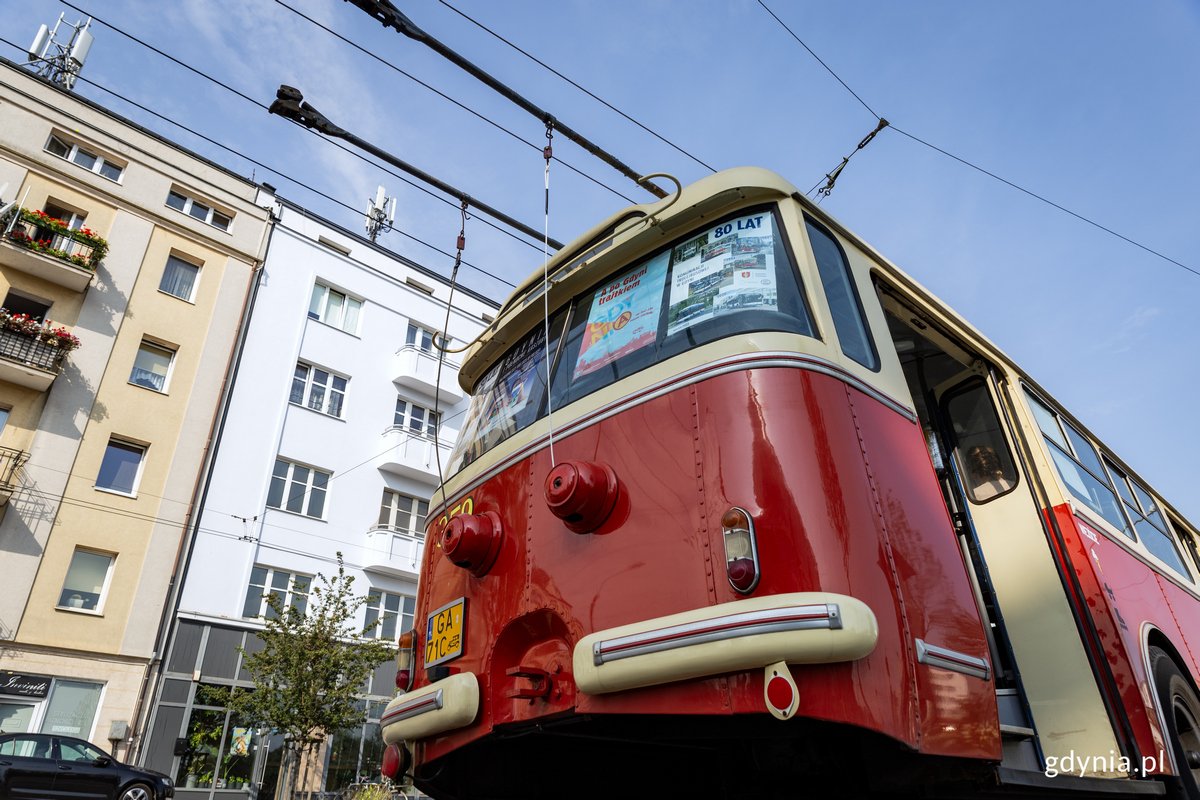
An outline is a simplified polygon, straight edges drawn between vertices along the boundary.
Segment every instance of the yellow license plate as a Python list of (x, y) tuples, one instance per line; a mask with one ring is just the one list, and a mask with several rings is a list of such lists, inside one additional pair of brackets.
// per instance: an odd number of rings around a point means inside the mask
[(426, 667), (437, 665), (454, 659), (462, 655), (465, 637), (466, 597), (456, 600), (429, 614), (427, 622), (425, 653), (424, 662)]

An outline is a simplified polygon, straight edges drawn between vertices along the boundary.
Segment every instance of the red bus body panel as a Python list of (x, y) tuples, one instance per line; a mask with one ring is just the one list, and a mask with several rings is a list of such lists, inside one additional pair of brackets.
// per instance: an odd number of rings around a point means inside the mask
[[(879, 621), (878, 643), (871, 654), (855, 662), (791, 667), (800, 696), (799, 716), (869, 728), (925, 753), (998, 760), (1001, 752), (993, 682), (916, 663), (915, 639), (988, 660), (983, 628), (952, 524), (947, 514), (919, 425), (903, 414), (828, 375), (800, 368), (762, 368), (723, 374), (671, 390), (553, 443), (555, 461), (582, 460), (610, 465), (620, 480), (620, 499), (609, 521), (592, 534), (573, 534), (547, 509), (542, 484), (553, 465), (546, 446), (448, 502), (450, 508), (470, 496), (474, 512), (495, 511), (505, 533), (497, 563), (481, 579), (452, 564), (435, 544), (440, 527), (431, 525), (418, 608), (422, 614), (464, 596), (468, 597), (464, 655), (446, 664), (452, 672), (469, 671), (480, 677), (480, 712), (473, 725), (425, 740), (416, 750), (418, 761), (427, 762), (490, 733), (495, 726), (566, 714), (714, 715), (766, 713), (761, 669), (601, 695), (578, 693), (570, 676), (572, 647), (590, 632), (743, 598), (727, 581), (720, 518), (732, 506), (742, 507), (754, 518), (762, 577), (751, 596), (810, 591), (844, 593), (867, 603)], [(538, 669), (551, 675), (552, 689), (544, 698), (515, 697)], [(416, 685), (429, 683), (423, 668)]]
[(1079, 580), (1085, 602), (1103, 646), (1103, 657), (1113, 675), (1121, 706), (1127, 714), (1140, 755), (1150, 767), (1149, 773), (1170, 773), (1169, 762), (1164, 764), (1162, 754), (1168, 750), (1156, 709), (1156, 695), (1152, 677), (1147, 675), (1145, 656), (1146, 626), (1153, 626), (1175, 647), (1190, 669), (1194, 680), (1200, 683), (1200, 666), (1195, 655), (1200, 644), (1200, 615), (1195, 614), (1196, 599), (1104, 534), (1079, 519), (1065, 503), (1052, 511), (1063, 535), (1071, 568)]

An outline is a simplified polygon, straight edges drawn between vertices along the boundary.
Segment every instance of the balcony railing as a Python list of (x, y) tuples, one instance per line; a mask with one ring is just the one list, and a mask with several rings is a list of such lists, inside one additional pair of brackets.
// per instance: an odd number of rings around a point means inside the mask
[(462, 399), (464, 393), (458, 383), (459, 373), (459, 364), (446, 357), (442, 361), (439, 381), (438, 360), (438, 353), (422, 350), (409, 344), (397, 351), (393, 364), (393, 381), (397, 384), (413, 388), (429, 396), (438, 396), (443, 402), (454, 403)]
[(7, 503), (13, 493), (19, 486), (19, 476), (22, 468), (28, 458), (28, 452), (6, 447), (0, 447), (0, 505)]
[(23, 332), (0, 329), (0, 358), (49, 372), (57, 375), (61, 370), (63, 362), (69, 350), (55, 344), (50, 344), (38, 336), (32, 336)]
[(440, 448), (431, 437), (421, 435), (401, 426), (393, 426), (384, 431), (381, 441), (381, 453), (374, 459), (374, 466), (394, 474), (432, 484), (437, 484), (439, 476), (439, 460), (442, 467), (448, 464), (454, 432), (448, 430), (440, 441)]
[(21, 247), (61, 260), (93, 272), (108, 251), (108, 242), (85, 228), (73, 230), (64, 222), (37, 211), (22, 209), (18, 209), (16, 218), (4, 226), (5, 239)]
[(388, 526), (376, 526), (367, 532), (366, 539), (364, 569), (408, 578), (417, 577), (424, 541), (424, 535)]

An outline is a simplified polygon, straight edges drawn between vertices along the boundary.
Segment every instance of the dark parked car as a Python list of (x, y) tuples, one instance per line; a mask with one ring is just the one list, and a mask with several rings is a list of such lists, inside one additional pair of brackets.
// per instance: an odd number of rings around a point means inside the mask
[(0, 800), (33, 798), (63, 800), (78, 798), (101, 800), (163, 800), (174, 796), (174, 785), (167, 775), (122, 764), (100, 749), (83, 740), (50, 734), (13, 733), (0, 735)]

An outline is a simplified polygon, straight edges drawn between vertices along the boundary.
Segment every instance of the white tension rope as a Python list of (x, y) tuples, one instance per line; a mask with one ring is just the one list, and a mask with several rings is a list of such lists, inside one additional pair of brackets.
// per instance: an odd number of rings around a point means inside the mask
[(549, 344), (549, 306), (548, 302), (549, 286), (548, 276), (549, 246), (550, 168), (552, 157), (553, 120), (548, 118), (546, 122), (546, 135), (547, 143), (543, 153), (545, 161), (544, 175), (545, 193), (543, 250), (544, 250), (543, 278), (544, 341), (545, 359), (545, 386), (547, 405), (547, 418), (549, 429), (549, 449), (552, 470), (556, 465), (554, 450), (554, 430), (552, 416), (552, 393), (550, 383), (550, 372), (551, 368)]

